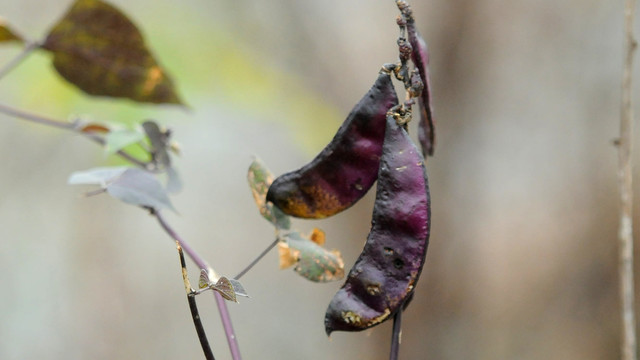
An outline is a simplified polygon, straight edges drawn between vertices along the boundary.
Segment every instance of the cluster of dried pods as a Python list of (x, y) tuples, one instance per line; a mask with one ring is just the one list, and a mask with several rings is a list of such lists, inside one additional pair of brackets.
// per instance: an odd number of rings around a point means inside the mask
[[(416, 30), (411, 9), (404, 1), (396, 1), (402, 15), (397, 19), (402, 33), (398, 41), (400, 56), (400, 63), (384, 65), (373, 86), (352, 110), (330, 143), (308, 164), (299, 169), (280, 176), (270, 186), (266, 198), (286, 214), (300, 218), (317, 219), (334, 215), (348, 208), (362, 198), (377, 180), (376, 196), (372, 218), (372, 226), (363, 251), (350, 271), (344, 284), (331, 301), (325, 316), (325, 327), (328, 335), (334, 330), (351, 331), (365, 330), (390, 318), (408, 304), (425, 261), (430, 229), (430, 198), (424, 156), (433, 155), (434, 133), (427, 68), (428, 56), (425, 42)], [(406, 123), (412, 118), (411, 106), (417, 101), (420, 108), (419, 138), (422, 148), (422, 155), (408, 135)], [(399, 103), (390, 75), (403, 82), (407, 93), (407, 101)], [(414, 64), (414, 69), (409, 71), (408, 60)]]

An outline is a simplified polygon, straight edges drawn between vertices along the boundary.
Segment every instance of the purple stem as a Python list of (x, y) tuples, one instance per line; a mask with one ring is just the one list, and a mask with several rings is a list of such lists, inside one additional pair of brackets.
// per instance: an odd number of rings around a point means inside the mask
[(233, 360), (241, 360), (241, 356), (238, 342), (234, 332), (232, 323), (229, 312), (227, 307), (226, 302), (218, 292), (214, 290), (214, 294), (220, 315), (227, 339), (229, 347)]
[[(84, 132), (79, 129), (75, 123), (62, 121), (49, 118), (35, 114), (16, 109), (0, 103), (0, 113), (1, 113), (39, 124), (75, 132), (103, 146), (107, 143), (103, 137), (93, 134)], [(128, 161), (144, 169), (148, 169), (150, 164), (139, 160), (127, 153), (121, 150), (118, 150), (117, 154)]]
[[(229, 312), (227, 307), (225, 301), (219, 293), (214, 291), (216, 301), (220, 315), (224, 330), (226, 335), (233, 360), (241, 360), (239, 348), (232, 324)], [(189, 245), (173, 230), (158, 210), (153, 210), (152, 213), (157, 219), (161, 226), (170, 237), (179, 243), (183, 250), (196, 264), (199, 268), (208, 272), (211, 268)]]

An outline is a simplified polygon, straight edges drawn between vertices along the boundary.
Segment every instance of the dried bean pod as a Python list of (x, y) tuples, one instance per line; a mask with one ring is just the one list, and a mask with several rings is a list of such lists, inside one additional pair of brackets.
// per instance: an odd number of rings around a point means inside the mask
[(374, 85), (352, 110), (332, 140), (310, 163), (299, 169), (285, 174), (277, 178), (270, 187), (266, 199), (272, 202), (285, 213), (292, 216), (304, 218), (324, 218), (335, 214), (351, 206), (365, 194), (376, 180), (382, 148), (387, 110), (399, 102), (389, 74), (381, 71)]
[(435, 144), (435, 123), (433, 117), (433, 110), (431, 100), (431, 89), (429, 79), (429, 56), (427, 44), (417, 29), (411, 8), (405, 1), (398, 1), (398, 6), (406, 20), (406, 25), (408, 40), (412, 47), (411, 59), (415, 66), (418, 70), (423, 84), (423, 88), (419, 104), (421, 115), (418, 130), (418, 136), (424, 156), (433, 156)]
[(372, 219), (372, 227), (363, 251), (352, 268), (343, 286), (332, 299), (325, 316), (325, 328), (328, 335), (334, 330), (349, 331), (360, 331), (382, 322), (392, 317), (411, 295), (424, 263), (427, 249), (430, 229), (430, 199), (427, 178), (423, 158), (403, 127), (397, 124), (393, 117), (389, 115), (380, 166), (375, 204)]

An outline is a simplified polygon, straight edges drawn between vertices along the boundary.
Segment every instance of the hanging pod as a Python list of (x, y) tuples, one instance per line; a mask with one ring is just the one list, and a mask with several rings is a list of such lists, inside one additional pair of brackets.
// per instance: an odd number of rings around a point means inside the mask
[(285, 213), (291, 216), (306, 218), (323, 218), (334, 215), (351, 206), (365, 194), (376, 180), (384, 136), (386, 112), (399, 102), (389, 73), (381, 71), (374, 85), (352, 110), (330, 143), (308, 164), (299, 169), (280, 176), (271, 185), (267, 194), (267, 200), (272, 202)]
[(430, 227), (430, 200), (428, 184), (423, 158), (403, 127), (391, 115), (386, 118), (386, 131), (378, 176), (378, 181), (372, 221), (372, 227), (363, 250), (350, 272), (344, 284), (334, 297), (328, 307), (325, 317), (325, 328), (328, 335), (335, 330), (350, 331), (360, 331), (389, 319), (398, 311), (412, 293), (423, 266), (427, 250)]
[(398, 6), (406, 20), (406, 25), (408, 40), (412, 47), (411, 59), (419, 73), (423, 85), (423, 89), (419, 101), (420, 117), (418, 125), (418, 137), (424, 157), (433, 156), (435, 145), (435, 123), (433, 117), (433, 108), (431, 98), (432, 97), (429, 70), (429, 56), (428, 47), (424, 39), (420, 34), (416, 26), (412, 10), (406, 2), (402, 1), (398, 1)]

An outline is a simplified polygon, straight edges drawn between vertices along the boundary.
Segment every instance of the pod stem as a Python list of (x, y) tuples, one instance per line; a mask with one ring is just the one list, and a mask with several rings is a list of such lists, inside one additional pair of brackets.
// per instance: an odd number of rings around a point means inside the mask
[(408, 4), (403, 1), (395, 1), (401, 13), (398, 17), (396, 21), (399, 28), (400, 32), (397, 42), (399, 55), (399, 62), (392, 67), (388, 64), (383, 65), (382, 71), (393, 73), (396, 78), (403, 83), (406, 92), (405, 101), (402, 108), (404, 113), (410, 114), (403, 119), (403, 124), (408, 123), (411, 119), (411, 109), (414, 102), (414, 98), (420, 98), (425, 85), (421, 79), (419, 69), (415, 67), (412, 69), (409, 68), (409, 61), (411, 58), (413, 50), (413, 46), (407, 38), (407, 22), (413, 22), (412, 12)]
[(234, 279), (238, 280), (244, 275), (264, 257), (271, 250), (277, 245), (281, 238), (277, 237), (276, 238), (276, 239), (263, 250), (254, 260), (235, 276)]
[(402, 332), (401, 329), (402, 307), (395, 313), (393, 320), (392, 338), (390, 354), (389, 360), (397, 360), (398, 358), (399, 351), (401, 340), (401, 336)]

